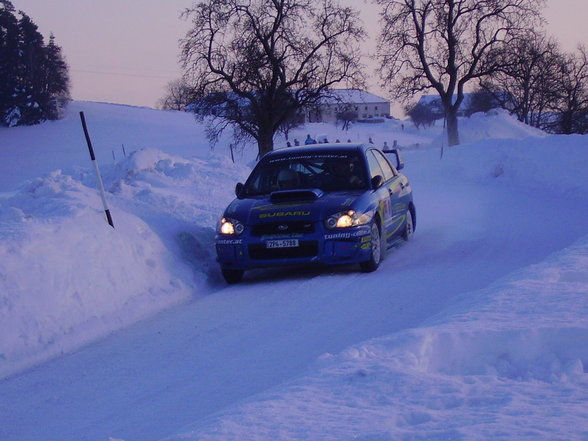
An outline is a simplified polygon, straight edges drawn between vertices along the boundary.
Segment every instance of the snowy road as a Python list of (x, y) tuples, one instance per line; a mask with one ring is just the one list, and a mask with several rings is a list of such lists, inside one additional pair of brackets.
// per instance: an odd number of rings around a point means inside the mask
[(0, 428), (0, 439), (6, 441), (108, 441), (109, 437), (130, 441), (160, 440), (218, 411), (307, 372), (322, 354), (339, 352), (351, 344), (425, 324), (450, 305), (456, 296), (485, 286), (516, 269), (537, 262), (586, 233), (588, 210), (579, 210), (575, 201), (555, 196), (541, 195), (500, 182), (464, 182), (443, 174), (431, 174), (431, 165), (419, 170), (416, 165), (410, 171), (418, 213), (417, 234), (412, 242), (390, 252), (377, 273), (363, 274), (350, 267), (322, 271), (310, 269), (291, 274), (288, 270), (260, 271), (247, 274), (244, 284), (229, 287), (217, 286), (204, 298), (182, 305), (111, 336), (99, 342), (0, 383), (0, 421), (12, 422)]

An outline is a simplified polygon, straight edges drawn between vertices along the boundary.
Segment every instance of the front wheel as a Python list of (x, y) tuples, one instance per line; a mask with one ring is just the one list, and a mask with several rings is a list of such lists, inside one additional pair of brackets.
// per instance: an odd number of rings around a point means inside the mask
[(403, 233), (402, 236), (405, 241), (408, 241), (413, 237), (414, 233), (414, 219), (411, 209), (407, 210), (407, 211), (405, 228)]
[(382, 258), (382, 246), (379, 225), (374, 221), (371, 226), (371, 248), (370, 259), (364, 262), (360, 262), (360, 267), (363, 272), (373, 272), (378, 268)]
[(240, 282), (242, 279), (244, 274), (244, 270), (228, 269), (222, 269), (222, 274), (225, 280), (228, 284), (234, 284)]

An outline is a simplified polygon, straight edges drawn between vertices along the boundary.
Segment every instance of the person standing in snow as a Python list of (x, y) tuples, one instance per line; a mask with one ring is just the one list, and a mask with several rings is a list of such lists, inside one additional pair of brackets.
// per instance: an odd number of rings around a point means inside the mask
[(309, 133), (305, 141), (305, 145), (307, 145), (316, 144), (316, 140), (311, 137)]

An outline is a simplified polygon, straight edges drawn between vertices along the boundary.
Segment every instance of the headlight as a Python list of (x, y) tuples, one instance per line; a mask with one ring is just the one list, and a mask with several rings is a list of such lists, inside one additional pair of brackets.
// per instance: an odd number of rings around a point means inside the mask
[(341, 212), (331, 215), (326, 221), (326, 227), (330, 229), (341, 228), (345, 228), (355, 226), (363, 225), (368, 223), (373, 219), (374, 212), (372, 211), (366, 213), (360, 214), (353, 210), (349, 210), (347, 211)]
[(223, 218), (220, 220), (219, 233), (227, 235), (240, 235), (244, 230), (244, 225), (240, 222), (233, 219)]

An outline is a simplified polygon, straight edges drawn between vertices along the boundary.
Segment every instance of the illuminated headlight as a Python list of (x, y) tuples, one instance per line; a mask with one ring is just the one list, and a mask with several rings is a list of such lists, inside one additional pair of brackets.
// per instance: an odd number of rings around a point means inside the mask
[(345, 228), (355, 226), (363, 225), (368, 223), (373, 219), (374, 212), (372, 211), (366, 213), (360, 214), (353, 210), (347, 210), (349, 211), (340, 212), (330, 216), (326, 221), (326, 226), (330, 229), (341, 228)]
[(236, 220), (226, 218), (222, 218), (220, 221), (219, 233), (227, 235), (237, 235), (241, 234), (244, 230), (243, 224)]

